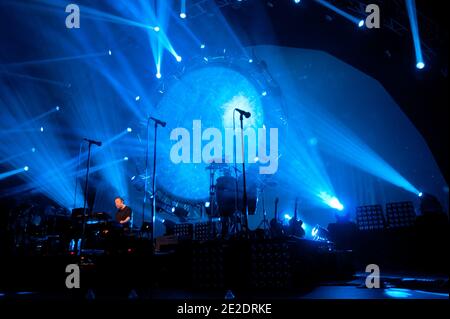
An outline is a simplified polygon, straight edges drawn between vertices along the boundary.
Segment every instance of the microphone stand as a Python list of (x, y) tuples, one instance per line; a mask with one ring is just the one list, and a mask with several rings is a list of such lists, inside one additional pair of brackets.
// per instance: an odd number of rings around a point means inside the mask
[(150, 238), (152, 245), (152, 252), (154, 249), (153, 245), (154, 235), (154, 228), (156, 213), (156, 161), (157, 139), (157, 129), (158, 125), (162, 125), (164, 128), (165, 123), (155, 119), (149, 116), (147, 123), (147, 145), (146, 152), (145, 185), (145, 190), (143, 207), (142, 220), (143, 226), (144, 224), (145, 208), (147, 192), (147, 186), (148, 164), (148, 152), (149, 148), (148, 139), (148, 129), (150, 120), (153, 120), (155, 122), (154, 129), (154, 142), (153, 163), (152, 189), (152, 199), (151, 218), (150, 227), (151, 229)]
[(148, 185), (147, 178), (148, 180), (148, 163), (149, 143), (148, 144), (149, 137), (149, 132), (148, 130), (149, 126), (150, 118), (147, 119), (146, 132), (147, 132), (146, 145), (145, 165), (144, 187), (144, 195), (142, 213), (142, 221), (141, 232), (142, 232), (144, 228), (145, 216), (145, 208), (147, 199)]
[(87, 140), (88, 144), (88, 154), (87, 163), (86, 174), (84, 192), (83, 214), (82, 223), (82, 235), (80, 249), (79, 254), (81, 255), (82, 248), (84, 245), (85, 238), (86, 218), (86, 214), (88, 191), (88, 184), (90, 167), (91, 149), (91, 145), (94, 144), (92, 140)]
[(243, 164), (242, 162), (243, 174), (243, 195), (244, 225), (244, 232), (248, 233), (248, 218), (247, 197), (246, 182), (245, 161), (245, 153), (243, 127), (243, 115), (241, 112), (240, 117), (241, 136), (242, 156)]

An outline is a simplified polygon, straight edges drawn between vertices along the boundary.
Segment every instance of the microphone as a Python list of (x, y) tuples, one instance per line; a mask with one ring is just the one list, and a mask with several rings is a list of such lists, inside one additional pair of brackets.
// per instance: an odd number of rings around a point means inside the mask
[(249, 118), (251, 115), (251, 113), (237, 108), (235, 108), (235, 111), (239, 112), (239, 113), (247, 118)]
[(85, 138), (84, 139), (84, 140), (92, 144), (94, 144), (100, 147), (102, 144), (102, 142), (100, 141), (96, 141)]
[(167, 123), (153, 117), (150, 117), (151, 121), (152, 120), (157, 124), (163, 126), (161, 127), (165, 127)]

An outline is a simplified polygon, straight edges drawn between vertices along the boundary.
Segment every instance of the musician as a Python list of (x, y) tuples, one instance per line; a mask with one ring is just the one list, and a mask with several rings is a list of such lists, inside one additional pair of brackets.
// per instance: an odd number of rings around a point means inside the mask
[(132, 209), (126, 205), (125, 204), (123, 198), (119, 197), (116, 197), (114, 201), (115, 201), (115, 205), (118, 210), (117, 211), (115, 217), (116, 217), (116, 221), (121, 225), (125, 233), (129, 232), (130, 228), (130, 223), (132, 215)]

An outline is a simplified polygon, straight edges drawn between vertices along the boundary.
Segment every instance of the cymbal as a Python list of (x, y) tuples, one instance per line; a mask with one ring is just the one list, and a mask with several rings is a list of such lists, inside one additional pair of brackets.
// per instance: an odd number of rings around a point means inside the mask
[(205, 167), (205, 170), (215, 170), (222, 169), (229, 166), (229, 164), (227, 163), (216, 163), (214, 162)]

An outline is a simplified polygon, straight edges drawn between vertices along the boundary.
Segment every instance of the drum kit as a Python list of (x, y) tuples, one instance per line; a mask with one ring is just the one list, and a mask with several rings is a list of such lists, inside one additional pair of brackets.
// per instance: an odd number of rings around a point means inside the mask
[[(211, 162), (205, 169), (209, 172), (210, 177), (209, 194), (209, 208), (206, 212), (212, 217), (220, 217), (222, 226), (222, 236), (234, 235), (242, 229), (242, 219), (244, 214), (243, 199), (243, 176), (238, 169), (231, 165), (220, 161), (219, 163), (215, 162)], [(277, 183), (273, 181), (272, 176), (257, 174), (253, 167), (249, 168), (247, 180), (247, 207), (248, 215), (254, 215), (258, 205), (259, 199), (262, 199), (262, 210), (265, 217), (265, 202), (264, 200), (266, 188), (277, 187)], [(268, 222), (264, 225), (264, 229), (269, 227)]]

